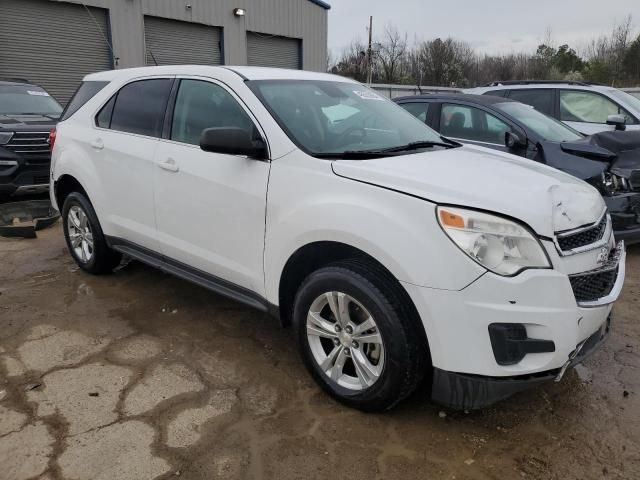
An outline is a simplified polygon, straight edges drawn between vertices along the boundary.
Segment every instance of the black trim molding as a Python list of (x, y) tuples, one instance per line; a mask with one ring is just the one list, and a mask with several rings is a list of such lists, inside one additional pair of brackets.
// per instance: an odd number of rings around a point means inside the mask
[(105, 236), (107, 243), (111, 248), (146, 264), (183, 279), (261, 311), (269, 313), (275, 316), (279, 313), (278, 307), (269, 303), (264, 297), (250, 290), (195, 268), (123, 239), (117, 237)]

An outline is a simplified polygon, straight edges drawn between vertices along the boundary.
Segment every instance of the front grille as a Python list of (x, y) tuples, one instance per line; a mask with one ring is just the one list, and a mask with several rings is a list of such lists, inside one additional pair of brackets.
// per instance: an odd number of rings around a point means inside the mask
[(616, 280), (618, 272), (617, 267), (613, 270), (580, 276), (570, 276), (570, 281), (576, 300), (580, 302), (595, 301), (608, 295), (612, 290)]
[(10, 141), (4, 147), (27, 159), (36, 159), (48, 158), (50, 155), (48, 140), (49, 132), (15, 132)]
[(621, 243), (614, 251), (610, 253), (609, 257), (601, 267), (590, 271), (568, 276), (577, 302), (590, 302), (598, 300), (605, 297), (610, 294), (616, 282), (619, 270), (620, 259), (624, 249)]
[(590, 245), (602, 239), (606, 230), (607, 224), (607, 215), (604, 215), (598, 224), (591, 227), (572, 234), (560, 235), (557, 236), (558, 245), (562, 251), (570, 251), (574, 249)]

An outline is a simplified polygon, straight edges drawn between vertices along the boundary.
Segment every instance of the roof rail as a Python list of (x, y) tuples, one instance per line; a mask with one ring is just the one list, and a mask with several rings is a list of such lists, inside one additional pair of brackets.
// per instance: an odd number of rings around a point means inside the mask
[(550, 84), (558, 84), (573, 85), (586, 86), (597, 85), (596, 83), (588, 82), (571, 81), (553, 80), (512, 80), (508, 81), (497, 81), (489, 83), (484, 87), (495, 87), (499, 86), (520, 85)]

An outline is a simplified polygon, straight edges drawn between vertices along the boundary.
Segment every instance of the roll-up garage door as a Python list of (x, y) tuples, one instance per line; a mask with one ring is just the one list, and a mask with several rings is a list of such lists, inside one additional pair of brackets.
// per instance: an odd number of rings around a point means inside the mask
[(302, 69), (301, 46), (301, 40), (299, 39), (248, 32), (247, 33), (247, 43), (248, 65), (296, 69)]
[(107, 10), (66, 3), (35, 0), (0, 0), (0, 78), (22, 78), (45, 88), (63, 105), (69, 100), (85, 75), (94, 72), (113, 69), (113, 62), (109, 42), (110, 34)]
[(153, 65), (189, 64), (216, 65), (221, 64), (221, 28), (149, 16), (144, 16), (146, 55), (146, 64)]

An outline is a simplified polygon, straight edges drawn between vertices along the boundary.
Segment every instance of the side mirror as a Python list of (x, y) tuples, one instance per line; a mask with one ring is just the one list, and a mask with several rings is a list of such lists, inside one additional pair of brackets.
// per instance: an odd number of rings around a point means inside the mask
[(614, 125), (616, 130), (622, 131), (626, 130), (626, 120), (624, 116), (625, 115), (616, 114), (614, 115), (609, 115), (606, 121), (607, 125)]
[(261, 139), (254, 139), (251, 131), (236, 127), (217, 127), (205, 129), (202, 133), (200, 140), (200, 148), (205, 151), (210, 152), (245, 156), (258, 159), (266, 159), (267, 155), (267, 150), (265, 142)]
[(526, 148), (526, 141), (523, 140), (515, 133), (509, 131), (505, 133), (505, 145), (508, 149), (513, 150), (520, 148)]

